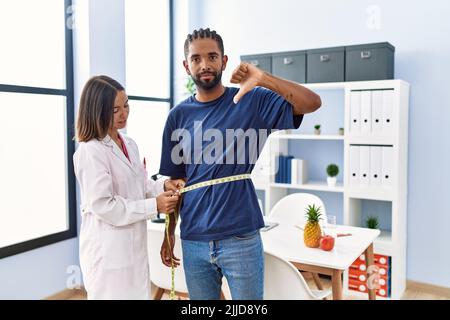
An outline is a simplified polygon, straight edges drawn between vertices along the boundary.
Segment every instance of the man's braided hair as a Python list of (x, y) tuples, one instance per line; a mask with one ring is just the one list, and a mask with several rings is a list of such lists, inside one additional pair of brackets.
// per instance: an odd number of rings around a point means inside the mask
[(189, 52), (189, 44), (195, 40), (201, 38), (201, 39), (208, 38), (212, 39), (216, 41), (223, 57), (224, 53), (224, 49), (223, 42), (221, 37), (216, 31), (212, 31), (208, 28), (205, 29), (201, 28), (193, 31), (192, 34), (188, 34), (184, 44), (184, 49), (185, 57), (187, 57)]

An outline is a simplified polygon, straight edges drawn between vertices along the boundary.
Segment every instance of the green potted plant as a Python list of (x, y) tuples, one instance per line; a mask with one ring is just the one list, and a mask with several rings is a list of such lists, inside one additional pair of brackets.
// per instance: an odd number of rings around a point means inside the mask
[(342, 135), (340, 136), (344, 135), (344, 128), (341, 127), (341, 129), (340, 127), (338, 131), (339, 135)]
[(320, 124), (316, 124), (314, 127), (315, 130), (314, 131), (316, 135), (320, 135), (321, 131), (321, 129), (320, 131), (321, 126)]
[(328, 186), (333, 187), (336, 185), (336, 178), (339, 172), (339, 167), (335, 164), (329, 164), (326, 169), (327, 175), (327, 182)]
[(379, 224), (378, 219), (376, 216), (370, 216), (366, 221), (366, 227), (370, 229), (378, 229)]
[(189, 95), (194, 95), (196, 93), (196, 89), (195, 84), (191, 76), (188, 76), (187, 81), (185, 86), (186, 90), (186, 94)]

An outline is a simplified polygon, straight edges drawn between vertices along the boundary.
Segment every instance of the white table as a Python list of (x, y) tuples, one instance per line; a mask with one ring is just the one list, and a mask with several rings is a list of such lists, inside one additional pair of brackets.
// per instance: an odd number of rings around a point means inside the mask
[[(271, 252), (280, 256), (294, 264), (300, 270), (321, 274), (330, 275), (332, 280), (332, 287), (333, 299), (339, 300), (342, 299), (343, 286), (342, 279), (342, 273), (349, 268), (356, 259), (363, 253), (365, 253), (367, 267), (374, 264), (373, 249), (373, 243), (380, 233), (380, 230), (337, 225), (336, 228), (337, 233), (351, 233), (351, 236), (341, 237), (336, 238), (335, 245), (332, 251), (325, 251), (318, 248), (309, 248), (305, 246), (303, 239), (303, 230), (293, 225), (289, 225), (278, 220), (279, 225), (267, 231), (261, 233), (263, 241), (264, 250)], [(375, 300), (375, 288), (368, 292), (370, 300)], [(371, 271), (368, 267), (366, 270)]]

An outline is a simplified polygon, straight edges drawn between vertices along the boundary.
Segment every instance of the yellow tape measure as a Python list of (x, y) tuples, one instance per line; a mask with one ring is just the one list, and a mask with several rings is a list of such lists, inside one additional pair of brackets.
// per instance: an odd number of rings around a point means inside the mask
[[(179, 190), (180, 195), (187, 192), (204, 187), (209, 186), (225, 183), (237, 181), (251, 178), (251, 174), (239, 174), (241, 175), (236, 175), (220, 178), (210, 180), (203, 182), (197, 183), (186, 187)], [(175, 296), (175, 281), (174, 283), (175, 275), (175, 270), (173, 258), (171, 255), (171, 291), (169, 295), (169, 300), (174, 300)], [(170, 242), (169, 228), (170, 218), (170, 214), (166, 214), (165, 219), (165, 227), (168, 249), (169, 254), (172, 254)], [(174, 212), (175, 222), (176, 226), (177, 220), (178, 212), (176, 211)]]

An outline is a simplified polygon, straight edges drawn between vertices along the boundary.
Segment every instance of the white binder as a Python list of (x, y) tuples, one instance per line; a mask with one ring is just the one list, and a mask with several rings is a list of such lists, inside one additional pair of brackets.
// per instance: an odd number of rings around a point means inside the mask
[(360, 146), (360, 176), (360, 184), (363, 186), (369, 186), (370, 165), (370, 147), (368, 146)]
[(361, 111), (361, 92), (359, 91), (353, 91), (349, 94), (351, 95), (350, 104), (350, 134), (354, 135), (358, 135), (360, 132), (360, 121), (361, 115), (360, 117)]
[(376, 135), (378, 135), (382, 134), (383, 112), (383, 95), (384, 91), (378, 90), (374, 90), (376, 91), (372, 91), (372, 105), (371, 109), (372, 119), (372, 133)]
[(307, 175), (307, 163), (305, 160), (301, 159), (297, 159), (293, 158), (295, 159), (291, 159), (291, 183), (294, 184), (303, 184), (307, 183), (308, 180)]
[(349, 157), (349, 161), (350, 177), (349, 181), (350, 185), (355, 186), (360, 184), (359, 168), (360, 164), (360, 153), (359, 146), (350, 146)]
[(370, 186), (381, 186), (382, 182), (381, 176), (382, 172), (382, 148), (384, 147), (375, 146), (371, 146), (370, 149)]
[(275, 152), (270, 155), (270, 169), (269, 167), (270, 173), (270, 182), (276, 182), (276, 178), (279, 170), (280, 165), (279, 156), (283, 155), (282, 154), (278, 152)]
[(298, 170), (297, 166), (298, 164), (296, 160), (298, 160), (294, 158), (289, 160), (290, 162), (291, 160), (291, 184), (300, 184), (297, 181)]
[(361, 94), (361, 133), (364, 134), (371, 134), (371, 91), (362, 91)]
[(393, 129), (394, 99), (394, 90), (384, 90), (383, 93), (383, 126), (382, 131), (383, 129), (383, 135), (390, 136), (393, 134)]
[(392, 175), (394, 162), (393, 164), (393, 147), (382, 147), (382, 185), (388, 187), (392, 186), (393, 184), (393, 178)]

